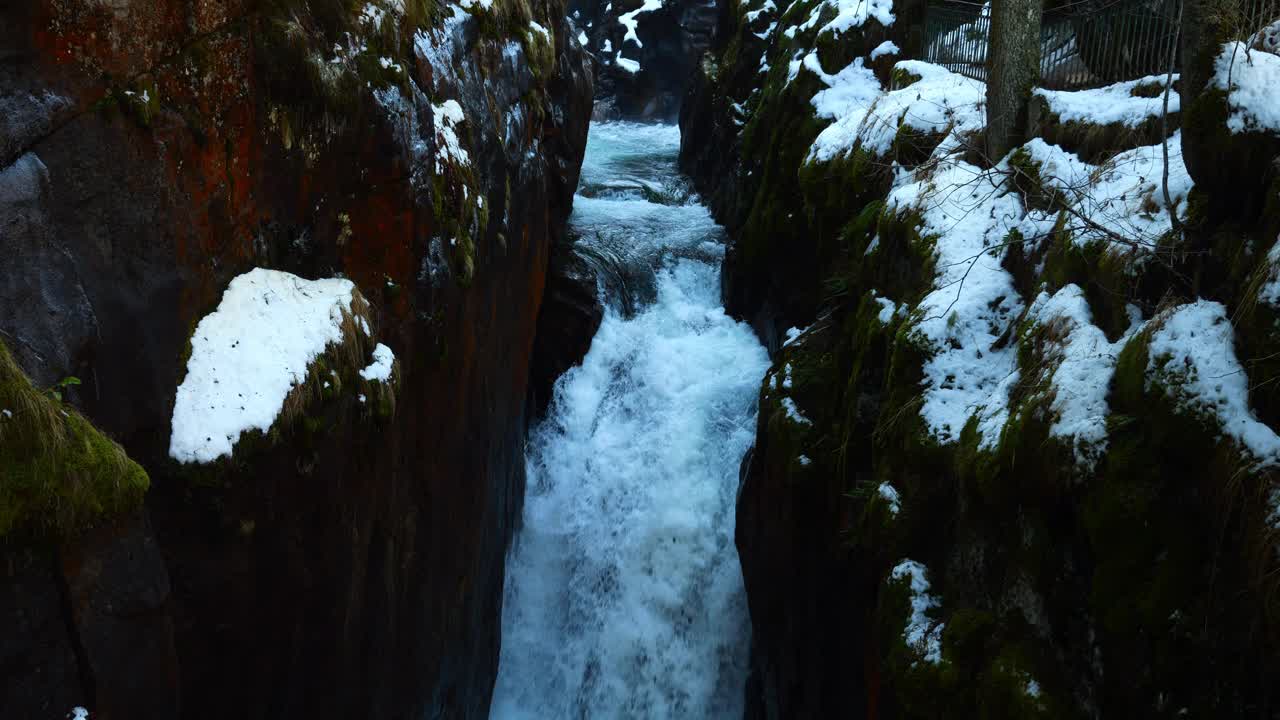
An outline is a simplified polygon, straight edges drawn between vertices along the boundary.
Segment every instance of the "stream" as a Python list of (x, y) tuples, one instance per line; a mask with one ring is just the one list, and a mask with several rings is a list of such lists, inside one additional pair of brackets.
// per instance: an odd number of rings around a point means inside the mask
[(766, 353), (748, 326), (725, 315), (720, 298), (720, 269), (725, 236), (676, 170), (680, 130), (672, 126), (605, 123), (592, 126), (571, 225), (584, 252), (600, 261), (607, 312), (586, 358), (557, 382), (547, 417), (530, 431), (526, 456), (528, 481), (523, 521), (508, 558), (499, 671), (490, 718), (741, 718), (750, 638), (745, 592), (733, 535), (739, 463), (753, 439), (759, 386), (768, 365)]

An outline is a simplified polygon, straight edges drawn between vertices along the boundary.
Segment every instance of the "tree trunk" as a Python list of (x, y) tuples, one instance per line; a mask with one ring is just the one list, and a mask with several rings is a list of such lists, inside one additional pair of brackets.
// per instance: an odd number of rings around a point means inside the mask
[(1041, 37), (1042, 0), (992, 0), (988, 50), (987, 117), (987, 152), (992, 162), (996, 162), (1023, 141), (1027, 125), (1027, 111), (1032, 90), (1039, 76)]
[[(1232, 17), (1237, 13), (1240, 3), (1230, 0), (1184, 0), (1183, 21), (1180, 38), (1182, 62), (1178, 90), (1184, 110), (1189, 110), (1205, 90), (1214, 72), (1214, 61), (1219, 50), (1230, 34), (1224, 26), (1223, 19)], [(1191, 177), (1199, 185), (1209, 185), (1215, 180), (1214, 176), (1221, 159), (1211, 148), (1202, 147), (1209, 138), (1197, 128), (1183, 134), (1182, 144), (1185, 164)]]

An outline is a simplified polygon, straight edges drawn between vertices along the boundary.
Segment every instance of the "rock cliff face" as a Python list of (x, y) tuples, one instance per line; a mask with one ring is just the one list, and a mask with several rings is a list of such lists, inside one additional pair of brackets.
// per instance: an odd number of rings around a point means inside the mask
[[(1252, 123), (1241, 133), (1229, 129), (1243, 102), (1204, 68), (1223, 53), (1225, 34), (1206, 26), (1184, 55), (1197, 86), (1182, 84), (1181, 113), (1170, 118), (1170, 204), (1163, 195), (1159, 86), (1115, 89), (1106, 108), (1134, 106), (1127, 127), (1071, 117), (1065, 98), (1046, 95), (1039, 137), (1003, 159), (981, 158), (982, 86), (909, 59), (920, 45), (917, 4), (750, 1), (726, 4), (715, 43), (684, 103), (682, 163), (733, 237), (723, 280), (729, 310), (754, 322), (775, 358), (763, 383), (755, 449), (743, 463), (737, 533), (754, 628), (753, 674), (748, 690), (752, 717), (1145, 717), (1275, 715), (1280, 632), (1275, 622), (1277, 427), (1274, 375), (1280, 187), (1275, 162), (1280, 129)], [(1240, 157), (1246, 176), (1214, 157)]]
[(597, 118), (673, 122), (677, 119), (682, 98), (698, 62), (710, 44), (718, 11), (715, 0), (573, 0), (568, 4), (573, 25), (586, 47), (597, 59), (598, 99), (595, 112)]
[[(552, 245), (564, 235), (592, 106), (592, 70), (555, 1), (455, 5), (418, 2), (114, 2), (62, 1), (8, 4), (0, 13), (0, 223), (0, 337), (41, 386), (71, 375), (83, 381), (67, 397), (146, 469), (152, 486), (137, 513), (93, 519), (75, 533), (22, 541), (13, 536), (3, 609), (31, 632), (5, 639), (13, 686), (48, 689), (4, 696), (5, 717), (56, 716), (83, 704), (100, 717), (472, 717), (485, 715), (496, 666), (504, 554), (523, 501), (522, 450), (534, 339)], [(234, 455), (205, 466), (183, 465), (169, 458), (170, 417), (196, 323), (215, 306), (231, 279), (258, 265), (311, 278), (345, 276), (372, 305), (370, 336), (355, 365), (331, 365), (345, 385), (316, 392), (297, 413), (237, 445)], [(398, 356), (397, 384), (378, 397), (357, 397), (355, 377), (375, 338)]]

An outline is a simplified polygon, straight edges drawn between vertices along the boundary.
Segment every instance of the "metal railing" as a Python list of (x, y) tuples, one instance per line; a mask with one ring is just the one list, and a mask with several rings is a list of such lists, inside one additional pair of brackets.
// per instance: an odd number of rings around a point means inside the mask
[[(1180, 62), (1178, 27), (1182, 0), (1077, 0), (1045, 10), (1041, 32), (1041, 86), (1054, 89), (1082, 89), (1164, 73)], [(926, 11), (924, 59), (971, 78), (985, 81), (987, 74), (986, 58), (990, 26), (989, 5), (957, 0), (942, 0), (930, 3)], [(1280, 0), (1253, 0), (1242, 7), (1241, 36), (1246, 37), (1280, 16)]]

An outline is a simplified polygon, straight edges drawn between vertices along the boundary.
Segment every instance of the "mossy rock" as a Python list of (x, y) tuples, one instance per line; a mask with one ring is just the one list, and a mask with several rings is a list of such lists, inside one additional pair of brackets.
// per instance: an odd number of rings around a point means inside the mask
[(947, 132), (928, 132), (917, 129), (908, 124), (903, 122), (896, 133), (891, 148), (891, 155), (898, 164), (907, 169), (914, 169), (928, 160), (947, 135)]
[(922, 77), (907, 70), (905, 68), (895, 67), (891, 75), (890, 89), (895, 90), (900, 90), (913, 84), (920, 81)]
[(1166, 696), (1170, 715), (1184, 707), (1193, 716), (1231, 716), (1244, 712), (1245, 697), (1257, 691), (1253, 681), (1204, 664), (1206, 657), (1246, 657), (1275, 673), (1277, 638), (1273, 628), (1277, 613), (1274, 586), (1276, 531), (1270, 527), (1270, 479), (1250, 470), (1238, 447), (1199, 413), (1179, 406), (1164, 383), (1174, 380), (1148, 374), (1150, 328), (1130, 339), (1119, 358), (1111, 401), (1108, 454), (1100, 477), (1093, 482), (1083, 504), (1083, 521), (1095, 559), (1090, 600), (1109, 672), (1122, 672), (1131, 686), (1113, 689), (1104, 703), (1116, 711), (1147, 712), (1138, 699)]
[[(1183, 152), (1185, 161), (1197, 188), (1204, 197), (1201, 213), (1210, 224), (1227, 223), (1248, 227), (1254, 224), (1273, 200), (1269, 195), (1271, 182), (1278, 177), (1273, 160), (1280, 155), (1280, 135), (1258, 132), (1233, 132), (1227, 125), (1231, 112), (1226, 92), (1210, 86), (1183, 111)], [(1250, 182), (1240, 182), (1240, 178), (1249, 178)]]
[(150, 483), (147, 473), (117, 444), (98, 430), (76, 410), (60, 401), (53, 393), (36, 390), (0, 341), (0, 538), (19, 542), (73, 538), (96, 524), (134, 509), (142, 503)]
[[(840, 155), (827, 162), (805, 162), (799, 166), (798, 177), (818, 264), (824, 268), (829, 268), (851, 240), (856, 241), (861, 232), (872, 228), (870, 221), (875, 215), (867, 216), (867, 207), (880, 205), (880, 199), (887, 195), (892, 182), (888, 159), (874, 157), (864, 149), (859, 148), (851, 152)], [(850, 228), (850, 212), (858, 208), (864, 208), (853, 220), (860, 227)]]
[[(1280, 271), (1269, 259), (1270, 247), (1240, 239), (1240, 254), (1252, 258), (1252, 272), (1235, 286), (1238, 290), (1234, 305), (1234, 319), (1242, 364), (1249, 377), (1264, 379), (1280, 377), (1280, 307), (1260, 297), (1264, 288)], [(1280, 383), (1265, 381), (1251, 383), (1249, 400), (1259, 419), (1273, 427), (1280, 427)], [(1246, 260), (1232, 265), (1247, 265)], [(1245, 248), (1252, 248), (1253, 252), (1247, 252)]]
[(1089, 304), (1093, 320), (1112, 341), (1119, 339), (1131, 324), (1128, 305), (1134, 302), (1140, 306), (1151, 303), (1145, 292), (1154, 278), (1145, 276), (1139, 266), (1143, 260), (1138, 251), (1102, 239), (1080, 245), (1068, 232), (1058, 231), (1049, 239), (1042, 278), (1050, 293), (1055, 292), (1069, 284), (1075, 284), (1082, 289)]
[[(286, 147), (299, 147), (322, 142), (330, 136), (363, 128), (370, 105), (369, 90), (397, 86), (407, 91), (409, 69), (414, 68), (414, 39), (416, 32), (434, 27), (440, 20), (439, 6), (429, 0), (409, 0), (369, 4), (385, 12), (381, 23), (376, 25), (362, 15), (367, 4), (338, 0), (267, 0), (261, 9), (253, 35), (256, 61), (272, 112), (272, 120)], [(355, 40), (361, 50), (339, 57), (333, 50)]]
[(915, 307), (931, 291), (936, 261), (935, 249), (937, 237), (920, 234), (924, 219), (918, 210), (908, 210), (876, 204), (867, 206), (878, 210), (873, 235), (866, 240), (868, 244), (856, 253), (861, 282), (900, 303)]
[(350, 312), (343, 311), (340, 342), (331, 344), (308, 364), (305, 378), (288, 393), (274, 422), (266, 432), (255, 429), (244, 431), (235, 442), (231, 453), (207, 463), (171, 463), (169, 470), (174, 477), (198, 488), (230, 488), (265, 456), (285, 447), (301, 457), (325, 447), (352, 427), (383, 427), (394, 418), (402, 377), (402, 368), (399, 358), (394, 361), (390, 378), (387, 382), (366, 380), (360, 373), (367, 366), (375, 345), (374, 337), (364, 332), (363, 327), (373, 328), (371, 308), (361, 293), (354, 291)]
[[(1160, 143), (1166, 135), (1172, 135), (1180, 126), (1180, 113), (1171, 112), (1166, 119), (1159, 115), (1149, 117), (1137, 126), (1129, 126), (1123, 123), (1099, 124), (1074, 120), (1065, 122), (1050, 110), (1047, 100), (1039, 95), (1033, 95), (1030, 106), (1030, 137), (1042, 137), (1047, 142), (1077, 155), (1084, 162), (1097, 165), (1124, 151)], [(1163, 85), (1152, 83), (1158, 92), (1163, 91)]]

